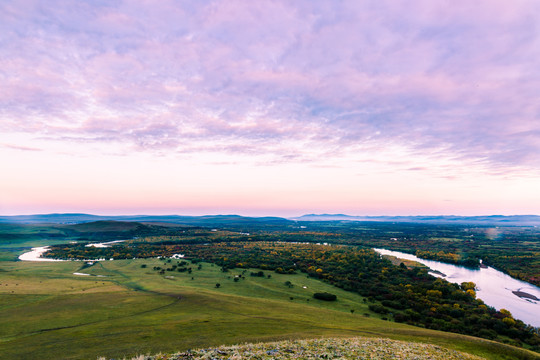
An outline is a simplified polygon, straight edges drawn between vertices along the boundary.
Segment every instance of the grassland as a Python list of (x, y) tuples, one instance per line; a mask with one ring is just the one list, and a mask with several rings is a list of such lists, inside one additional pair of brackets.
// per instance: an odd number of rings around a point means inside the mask
[[(369, 311), (363, 298), (357, 294), (341, 290), (302, 274), (288, 275), (267, 272), (271, 277), (251, 277), (249, 268), (243, 279), (235, 282), (234, 276), (240, 274), (240, 269), (222, 273), (219, 267), (204, 263), (200, 271), (194, 264), (192, 274), (169, 272), (164, 276), (151, 269), (155, 266), (164, 266), (164, 260), (153, 259), (103, 261), (87, 268), (80, 262), (31, 263), (5, 261), (0, 264), (0, 358), (4, 359), (95, 359), (99, 356), (110, 358), (129, 357), (141, 354), (170, 353), (192, 349), (239, 343), (311, 338), (365, 336), (429, 343), (491, 359), (538, 359), (537, 354), (503, 344), (461, 335), (439, 332), (386, 321)], [(324, 291), (337, 294), (338, 302), (326, 302), (313, 299), (311, 294)], [(87, 273), (91, 276), (76, 276), (74, 272)], [(290, 281), (293, 287), (286, 286), (285, 281)]]

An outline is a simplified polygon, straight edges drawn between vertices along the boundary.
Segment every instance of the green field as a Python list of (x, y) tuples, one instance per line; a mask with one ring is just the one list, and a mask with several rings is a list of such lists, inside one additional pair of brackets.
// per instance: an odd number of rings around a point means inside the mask
[[(4, 359), (95, 359), (99, 356), (114, 358), (162, 352), (173, 352), (196, 348), (238, 343), (333, 336), (359, 336), (380, 337), (435, 344), (492, 359), (536, 359), (538, 354), (502, 344), (466, 336), (423, 329), (379, 319), (378, 315), (370, 312), (363, 298), (357, 294), (341, 290), (302, 274), (286, 275), (267, 272), (271, 277), (251, 277), (249, 268), (240, 281), (234, 282), (234, 276), (242, 273), (240, 269), (224, 273), (219, 267), (204, 263), (199, 271), (194, 264), (192, 273), (168, 272), (161, 276), (152, 268), (165, 265), (164, 260), (152, 259), (103, 261), (83, 270), (81, 262), (34, 263), (28, 262), (0, 262), (0, 357)], [(325, 302), (311, 298), (313, 292), (330, 292), (337, 295), (339, 301)], [(74, 272), (88, 273), (95, 276), (76, 276)], [(290, 281), (294, 286), (286, 286), (285, 281)]]

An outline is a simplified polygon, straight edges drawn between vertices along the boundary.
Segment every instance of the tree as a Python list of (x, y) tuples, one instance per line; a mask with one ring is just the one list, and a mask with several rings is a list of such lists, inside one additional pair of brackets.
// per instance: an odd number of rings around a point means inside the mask
[(466, 291), (467, 290), (474, 290), (476, 288), (476, 284), (473, 282), (462, 282), (461, 284), (461, 288)]
[(218, 288), (220, 288), (221, 284), (220, 286), (220, 283), (216, 283), (215, 287)]
[(429, 297), (437, 298), (441, 298), (442, 296), (442, 292), (439, 290), (427, 290), (426, 295)]
[(502, 319), (502, 323), (503, 322), (510, 327), (515, 325), (516, 323), (516, 321), (511, 317), (506, 317)]

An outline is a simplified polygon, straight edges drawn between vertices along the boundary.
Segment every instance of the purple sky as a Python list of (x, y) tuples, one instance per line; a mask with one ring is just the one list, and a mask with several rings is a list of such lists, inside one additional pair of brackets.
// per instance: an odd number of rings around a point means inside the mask
[(5, 1), (0, 2), (0, 155), (3, 170), (0, 176), (0, 214), (77, 211), (100, 213), (222, 213), (296, 215), (306, 212), (343, 212), (360, 215), (395, 214), (540, 214), (540, 1), (434, 1), (124, 1)]

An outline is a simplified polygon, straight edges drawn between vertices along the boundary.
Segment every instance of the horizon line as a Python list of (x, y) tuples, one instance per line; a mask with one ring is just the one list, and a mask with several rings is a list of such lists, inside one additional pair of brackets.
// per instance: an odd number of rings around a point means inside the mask
[(124, 213), (120, 214), (89, 213), (83, 212), (53, 212), (49, 213), (39, 213), (17, 214), (0, 214), (0, 217), (40, 216), (61, 215), (82, 215), (108, 217), (135, 217), (139, 216), (160, 217), (172, 216), (187, 217), (225, 216), (235, 216), (256, 218), (271, 217), (280, 217), (285, 219), (289, 219), (306, 216), (334, 216), (374, 218), (381, 217), (488, 217), (499, 216), (503, 217), (524, 216), (540, 216), (539, 214), (494, 214), (496, 213), (488, 214), (471, 215), (449, 214), (419, 214), (397, 215), (354, 215), (343, 213), (306, 213), (299, 215), (292, 216), (272, 215), (264, 215), (260, 216), (250, 215), (244, 215), (240, 213), (210, 213), (202, 215), (177, 214), (173, 213), (159, 214), (142, 213), (128, 214)]

